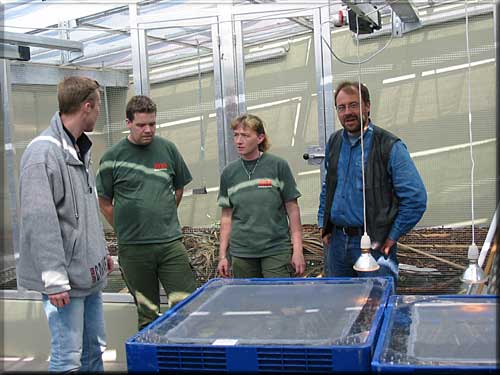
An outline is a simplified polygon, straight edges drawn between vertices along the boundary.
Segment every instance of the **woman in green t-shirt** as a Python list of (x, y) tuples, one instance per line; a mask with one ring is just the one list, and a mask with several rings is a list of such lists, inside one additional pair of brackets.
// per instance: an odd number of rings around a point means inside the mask
[(269, 148), (269, 140), (266, 134), (262, 120), (257, 116), (246, 114), (233, 120), (231, 124), (234, 134), (234, 143), (241, 158), (227, 165), (221, 174), (218, 204), (222, 207), (218, 272), (223, 277), (230, 277), (229, 269), (228, 250), (231, 256), (233, 276), (238, 278), (291, 277), (293, 272), (297, 275), (302, 275), (305, 269), (302, 245), (302, 229), (299, 206), (297, 200), (301, 195), (297, 188), (292, 172), (286, 160), (267, 152)]

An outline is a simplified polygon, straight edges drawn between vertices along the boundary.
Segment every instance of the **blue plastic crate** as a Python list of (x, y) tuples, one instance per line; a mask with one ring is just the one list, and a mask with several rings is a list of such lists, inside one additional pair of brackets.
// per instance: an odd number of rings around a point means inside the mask
[(496, 349), (496, 325), (498, 297), (489, 295), (404, 296), (392, 295), (385, 310), (383, 324), (373, 357), (372, 366), (373, 372), (390, 373), (496, 373), (499, 365)]
[(385, 306), (394, 289), (392, 278), (291, 278), (287, 279), (213, 279), (206, 283), (189, 297), (132, 337), (126, 342), (127, 364), (130, 372), (161, 371), (178, 372), (187, 371), (206, 372), (259, 373), (302, 373), (365, 372), (370, 370), (371, 356), (381, 324)]

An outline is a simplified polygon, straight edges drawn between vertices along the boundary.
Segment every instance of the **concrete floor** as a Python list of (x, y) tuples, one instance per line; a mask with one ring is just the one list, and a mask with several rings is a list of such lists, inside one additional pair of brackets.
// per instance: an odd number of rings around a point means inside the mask
[[(48, 371), (48, 359), (28, 357), (23, 358), (19, 357), (5, 357), (0, 359), (0, 373), (13, 372), (26, 372), (30, 373), (35, 372), (44, 372)], [(106, 373), (111, 372), (122, 373), (127, 372), (127, 367), (126, 362), (111, 360), (104, 360), (104, 369)]]
[[(45, 315), (38, 294), (33, 292), (26, 294), (27, 298), (14, 298), (16, 291), (0, 291), (0, 311), (2, 311), (2, 340), (0, 350), (0, 372), (46, 372), (48, 368), (48, 360), (50, 352), (50, 335)], [(105, 372), (127, 372), (125, 348), (125, 342), (137, 332), (137, 315), (135, 306), (133, 302), (105, 302), (113, 297), (123, 299), (130, 298), (127, 296), (110, 296), (105, 294), (103, 298), (107, 341), (107, 349), (103, 355)]]
[[(0, 324), (0, 373), (9, 372), (19, 372), (34, 373), (47, 372), (50, 349), (50, 336), (45, 315), (42, 307), (40, 294), (35, 292), (21, 292), (14, 290), (0, 290), (0, 315), (2, 320)], [(103, 295), (107, 342), (107, 350), (103, 356), (105, 372), (126, 373), (127, 369), (125, 349), (125, 342), (137, 332), (137, 317), (136, 308), (130, 295), (125, 290), (118, 294), (105, 291)], [(11, 269), (15, 264), (14, 257), (3, 255), (0, 259), (2, 261), (0, 269)], [(120, 286), (121, 276), (116, 266), (109, 289), (115, 289)], [(161, 289), (160, 298), (162, 303), (161, 310), (165, 312), (168, 308), (165, 292)]]

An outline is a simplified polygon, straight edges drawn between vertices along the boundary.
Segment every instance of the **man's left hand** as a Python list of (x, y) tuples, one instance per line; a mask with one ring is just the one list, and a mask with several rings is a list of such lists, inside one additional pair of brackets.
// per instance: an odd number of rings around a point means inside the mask
[(385, 256), (386, 257), (388, 256), (392, 247), (392, 246), (397, 242), (389, 238), (387, 238), (383, 245), (381, 249), (381, 251)]

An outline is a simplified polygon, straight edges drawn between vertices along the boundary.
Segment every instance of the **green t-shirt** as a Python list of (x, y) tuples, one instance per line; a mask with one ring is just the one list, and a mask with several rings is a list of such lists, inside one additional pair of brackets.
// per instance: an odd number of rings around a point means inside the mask
[(253, 161), (245, 161), (241, 159), (232, 162), (223, 170), (220, 180), (220, 187), (218, 205), (224, 208), (232, 208), (232, 226), (229, 245), (229, 249), (232, 255), (252, 258), (269, 256), (284, 251), (290, 251), (291, 247), (288, 219), (285, 207), (285, 202), (296, 199), (301, 196), (288, 163), (280, 157), (267, 153), (263, 153), (260, 158)]
[(153, 142), (145, 146), (133, 144), (126, 137), (107, 151), (101, 158), (96, 180), (96, 184), (98, 195), (113, 201), (113, 224), (119, 244), (139, 244), (168, 242), (181, 238), (182, 234), (178, 218), (175, 197), (175, 190), (184, 187), (193, 179), (181, 155), (173, 143), (160, 137), (154, 137)]

